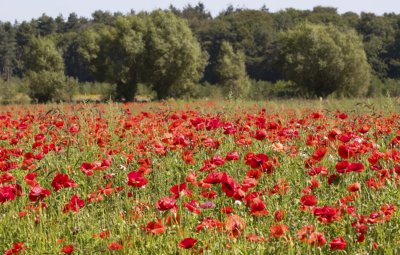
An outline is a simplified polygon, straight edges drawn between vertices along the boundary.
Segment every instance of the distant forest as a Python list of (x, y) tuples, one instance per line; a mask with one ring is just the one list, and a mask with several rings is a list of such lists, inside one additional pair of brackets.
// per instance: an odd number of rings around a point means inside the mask
[(314, 96), (351, 96), (400, 95), (400, 14), (386, 13), (380, 16), (373, 13), (361, 13), (347, 12), (340, 15), (336, 8), (318, 6), (310, 10), (299, 10), (290, 8), (276, 12), (270, 12), (266, 6), (258, 10), (227, 7), (214, 18), (203, 4), (199, 3), (195, 6), (189, 5), (180, 10), (171, 5), (169, 9), (150, 12), (111, 13), (106, 11), (95, 11), (90, 18), (83, 18), (72, 12), (68, 17), (50, 17), (45, 14), (35, 19), (16, 23), (0, 22), (0, 85), (3, 93), (0, 97), (0, 102), (6, 103), (60, 101), (69, 101), (80, 95), (97, 94), (117, 100), (133, 100), (141, 97), (149, 99), (211, 97), (217, 94), (224, 97), (260, 99), (273, 97)]

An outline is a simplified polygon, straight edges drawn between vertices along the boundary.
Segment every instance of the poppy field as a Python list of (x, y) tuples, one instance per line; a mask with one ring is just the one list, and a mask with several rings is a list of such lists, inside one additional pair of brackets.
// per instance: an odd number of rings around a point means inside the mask
[(353, 104), (322, 105), (317, 102), (303, 105), (299, 103), (249, 103), (197, 101), (189, 104), (180, 102), (154, 103), (5, 106), (0, 107), (0, 254), (353, 254), (400, 254), (399, 186), (400, 182), (400, 114), (395, 109), (383, 105)]

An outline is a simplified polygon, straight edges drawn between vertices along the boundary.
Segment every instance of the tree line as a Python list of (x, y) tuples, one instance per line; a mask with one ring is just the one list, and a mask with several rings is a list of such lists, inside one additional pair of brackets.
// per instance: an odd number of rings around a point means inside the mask
[(41, 102), (62, 100), (69, 101), (75, 94), (98, 91), (119, 100), (132, 100), (139, 94), (153, 95), (159, 99), (169, 98), (210, 96), (218, 91), (221, 95), (236, 98), (263, 98), (271, 96), (370, 96), (387, 91), (400, 95), (400, 14), (388, 13), (383, 15), (347, 12), (339, 15), (336, 8), (318, 6), (310, 10), (298, 10), (290, 8), (276, 12), (270, 12), (266, 7), (256, 10), (228, 7), (214, 18), (203, 4), (189, 5), (180, 10), (171, 5), (168, 9), (149, 12), (112, 13), (105, 11), (95, 11), (90, 18), (79, 17), (73, 12), (66, 19), (61, 15), (55, 18), (43, 15), (36, 19), (19, 23), (0, 22), (0, 70), (3, 101), (17, 96)]

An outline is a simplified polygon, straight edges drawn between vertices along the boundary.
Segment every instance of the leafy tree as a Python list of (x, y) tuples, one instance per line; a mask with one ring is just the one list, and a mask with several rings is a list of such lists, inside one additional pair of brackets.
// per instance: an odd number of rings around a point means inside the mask
[(192, 33), (186, 21), (177, 17), (172, 12), (159, 11), (155, 11), (146, 17), (147, 31), (145, 39), (146, 50), (144, 60), (144, 73), (146, 74), (141, 80), (146, 83), (153, 85), (154, 89), (157, 93), (158, 98), (174, 97), (178, 97), (190, 95), (196, 89), (195, 84), (200, 80), (206, 61), (206, 56), (202, 51), (200, 45)]
[(80, 53), (79, 49), (81, 48), (82, 35), (77, 33), (72, 33), (68, 43), (64, 52), (63, 51), (63, 56), (65, 67), (65, 75), (77, 78), (81, 82), (94, 82), (95, 80), (94, 76), (91, 71), (90, 66)]
[(194, 34), (197, 34), (200, 29), (202, 29), (202, 27), (207, 25), (212, 19), (211, 13), (210, 12), (206, 10), (205, 6), (203, 3), (199, 2), (196, 6), (191, 6), (193, 5), (189, 4), (182, 9), (181, 11), (177, 9), (173, 6), (171, 5), (169, 9), (173, 13), (177, 16), (186, 19), (188, 22), (189, 26)]
[(388, 76), (391, 78), (399, 79), (400, 77), (400, 29), (398, 29), (394, 40), (388, 47), (387, 57), (388, 59)]
[(353, 12), (347, 12), (343, 14), (342, 13), (341, 17), (343, 21), (342, 21), (346, 26), (351, 28), (356, 29), (360, 20), (360, 18), (358, 14)]
[(307, 16), (309, 15), (310, 11), (305, 11), (299, 10), (292, 8), (288, 8), (284, 10), (282, 10), (273, 14), (274, 20), (274, 25), (277, 31), (286, 30), (292, 28), (298, 24), (305, 21)]
[(276, 76), (274, 68), (274, 43), (276, 39), (273, 23), (273, 19), (271, 14), (267, 12), (252, 10), (237, 10), (228, 14), (221, 15), (215, 19), (199, 31), (199, 37), (204, 49), (206, 49), (210, 57), (209, 64), (206, 69), (205, 76), (205, 80), (212, 83), (217, 82), (216, 66), (218, 61), (219, 53), (223, 41), (228, 41), (235, 50), (243, 51), (246, 56), (246, 69), (250, 77), (254, 79), (265, 79), (274, 80)]
[(146, 29), (145, 23), (143, 19), (137, 16), (129, 16), (127, 17), (117, 17), (112, 25), (108, 26), (101, 26), (97, 28), (92, 28), (85, 31), (78, 42), (78, 51), (80, 55), (90, 66), (90, 68), (96, 80), (109, 82), (117, 84), (117, 92), (119, 98), (124, 98), (128, 100), (132, 100), (135, 94), (136, 86), (140, 79), (141, 70), (143, 62), (142, 58), (145, 49), (144, 36)]
[(57, 24), (53, 18), (48, 16), (44, 14), (41, 14), (43, 15), (36, 20), (38, 31), (40, 36), (46, 36), (56, 32), (57, 28)]
[(114, 17), (113, 16), (109, 11), (104, 11), (98, 10), (92, 13), (93, 22), (95, 23), (111, 25), (114, 21)]
[(53, 41), (47, 38), (33, 38), (29, 46), (29, 50), (25, 61), (27, 73), (26, 77), (29, 83), (30, 90), (29, 94), (31, 98), (35, 99), (39, 102), (44, 102), (52, 100), (70, 100), (73, 94), (73, 89), (76, 85), (75, 79), (66, 78), (64, 74), (64, 66), (62, 57), (60, 52), (57, 50)]
[(372, 13), (361, 13), (360, 21), (357, 27), (358, 32), (362, 35), (365, 49), (367, 55), (368, 61), (371, 65), (375, 73), (378, 77), (382, 79), (387, 76), (388, 68), (387, 62), (388, 62), (385, 58), (387, 47), (394, 41), (395, 32), (391, 23), (391, 20), (382, 16), (377, 16)]
[(234, 52), (232, 46), (227, 42), (223, 42), (221, 46), (220, 55), (218, 62), (217, 69), (219, 80), (219, 84), (221, 85), (225, 95), (228, 95), (234, 98), (246, 98), (250, 91), (250, 82), (245, 69), (245, 57), (243, 52)]
[(30, 43), (28, 52), (25, 59), (25, 66), (26, 70), (36, 72), (44, 71), (59, 72), (64, 72), (64, 66), (62, 57), (60, 53), (57, 49), (53, 41), (47, 38), (33, 38)]
[(280, 40), (281, 48), (281, 52), (284, 62), (283, 68), (288, 78), (309, 92), (318, 96), (327, 96), (335, 91), (338, 95), (351, 96), (361, 96), (366, 93), (370, 80), (370, 69), (362, 43), (360, 39), (353, 30), (341, 31), (334, 26), (314, 25), (308, 23), (304, 23), (282, 34)]

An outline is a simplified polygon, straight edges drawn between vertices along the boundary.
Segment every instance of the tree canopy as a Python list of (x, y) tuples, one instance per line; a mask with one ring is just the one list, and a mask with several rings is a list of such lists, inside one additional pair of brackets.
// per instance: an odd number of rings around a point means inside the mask
[(349, 30), (341, 31), (337, 28), (331, 25), (317, 25), (306, 23), (299, 25), (292, 29), (282, 33), (280, 40), (281, 52), (284, 64), (283, 69), (289, 79), (295, 82), (307, 91), (319, 96), (326, 96), (334, 92), (340, 95), (351, 96), (361, 96), (366, 94), (370, 80), (370, 69), (361, 40), (354, 31)]

